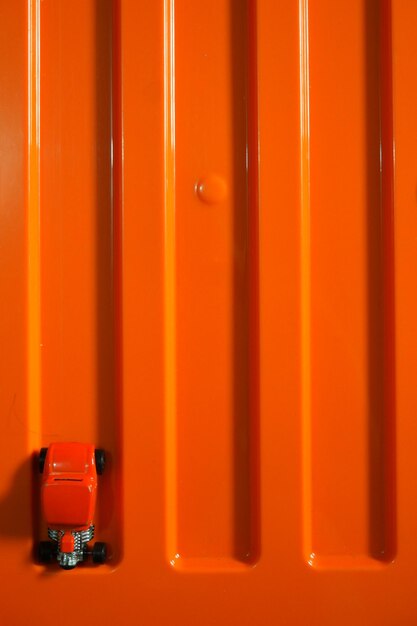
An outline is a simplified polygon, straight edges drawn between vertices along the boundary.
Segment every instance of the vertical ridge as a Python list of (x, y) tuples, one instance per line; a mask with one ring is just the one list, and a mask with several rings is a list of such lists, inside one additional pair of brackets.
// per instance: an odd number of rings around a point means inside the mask
[(40, 212), (39, 195), (39, 95), (40, 65), (39, 45), (40, 11), (39, 0), (28, 0), (28, 143), (28, 193), (27, 216), (28, 276), (27, 282), (28, 348), (28, 375), (27, 379), (28, 389), (28, 446), (30, 450), (39, 447), (40, 435), (40, 408), (41, 400), (40, 383), (41, 379), (40, 364), (40, 234), (39, 214)]
[(119, 459), (117, 484), (119, 489), (117, 504), (118, 523), (122, 533), (119, 556), (123, 556), (124, 548), (124, 527), (123, 523), (124, 487), (123, 473), (124, 463), (123, 457), (124, 453), (123, 438), (124, 429), (123, 414), (123, 384), (124, 380), (123, 325), (123, 211), (124, 189), (123, 148), (122, 80), (121, 25), (121, 0), (113, 0), (112, 11), (113, 28), (112, 33), (112, 74), (111, 78), (112, 92), (112, 148), (113, 171), (111, 179), (113, 204), (113, 291), (114, 307), (115, 389), (115, 415), (117, 426), (117, 438), (116, 448)]
[(299, 5), (300, 68), (300, 185), (301, 221), (301, 352), (302, 420), (303, 484), (303, 539), (304, 553), (310, 564), (313, 557), (311, 553), (311, 389), (310, 370), (311, 366), (310, 357), (310, 118), (309, 95), (309, 61), (308, 0), (300, 0)]
[(168, 556), (172, 565), (176, 562), (173, 557), (176, 549), (177, 521), (176, 506), (176, 384), (175, 309), (175, 24), (174, 13), (175, 9), (174, 0), (164, 0), (164, 103), (165, 183), (164, 193), (165, 205), (165, 360), (165, 409), (166, 431), (166, 496), (167, 522), (166, 535)]
[(258, 4), (257, 0), (249, 0), (247, 10), (248, 29), (247, 78), (248, 82), (247, 131), (248, 205), (249, 291), (248, 315), (249, 319), (248, 329), (249, 337), (249, 435), (250, 439), (249, 468), (250, 477), (249, 482), (249, 512), (250, 522), (248, 562), (254, 563), (259, 559), (261, 550), (260, 521), (260, 496), (259, 491), (260, 473), (260, 384), (259, 361), (260, 325), (259, 304), (259, 165), (259, 121), (258, 98)]

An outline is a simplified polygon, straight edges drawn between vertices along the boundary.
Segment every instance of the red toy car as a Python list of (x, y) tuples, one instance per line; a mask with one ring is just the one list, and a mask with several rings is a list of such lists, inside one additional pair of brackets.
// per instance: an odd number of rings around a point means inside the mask
[(73, 443), (53, 443), (47, 448), (42, 448), (39, 457), (39, 469), (42, 474), (42, 505), (44, 516), (48, 526), (48, 535), (51, 541), (42, 541), (39, 545), (39, 560), (43, 563), (50, 563), (55, 557), (62, 569), (73, 569), (77, 564), (86, 560), (91, 553), (93, 563), (104, 563), (106, 559), (106, 543), (96, 542), (91, 551), (87, 545), (94, 537), (94, 517), (97, 487), (97, 474), (103, 474), (105, 463), (104, 450), (96, 449), (91, 444)]

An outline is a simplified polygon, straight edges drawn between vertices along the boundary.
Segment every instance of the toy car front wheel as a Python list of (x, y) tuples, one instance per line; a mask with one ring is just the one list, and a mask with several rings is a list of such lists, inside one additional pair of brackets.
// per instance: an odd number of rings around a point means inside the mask
[(45, 448), (41, 448), (39, 456), (39, 469), (40, 473), (43, 473), (45, 462), (48, 450), (48, 448), (44, 447)]
[(56, 547), (54, 543), (50, 541), (41, 541), (38, 546), (38, 559), (40, 563), (50, 563), (56, 555)]
[(97, 474), (102, 475), (104, 471), (105, 465), (105, 453), (103, 449), (95, 449), (95, 462)]
[(95, 542), (92, 552), (92, 557), (93, 563), (100, 564), (101, 564), (105, 563), (107, 556), (107, 548), (106, 543), (100, 542)]

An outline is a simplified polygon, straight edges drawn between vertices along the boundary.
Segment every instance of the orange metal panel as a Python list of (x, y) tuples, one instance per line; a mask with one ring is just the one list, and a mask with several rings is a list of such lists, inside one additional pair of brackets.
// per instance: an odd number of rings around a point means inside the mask
[[(3, 560), (0, 624), (80, 623), (208, 624), (411, 625), (417, 624), (414, 581), (417, 474), (415, 413), (417, 409), (416, 249), (417, 93), (412, 80), (417, 64), (417, 4), (400, 0), (290, 0), (281, 3), (270, 0), (154, 0), (0, 0), (0, 314), (0, 414), (4, 443), (0, 479), (0, 544)], [(96, 537), (110, 546), (106, 565), (83, 564), (71, 572), (37, 563), (32, 550), (47, 533), (40, 509), (40, 483), (35, 464), (38, 449), (54, 441), (89, 441), (106, 450), (109, 462), (97, 490)]]
[[(309, 33), (309, 170), (309, 195), (305, 207), (310, 228), (301, 245), (308, 246), (309, 301), (303, 311), (309, 318), (308, 340), (309, 344), (309, 403), (303, 417), (310, 436), (311, 475), (309, 479), (310, 501), (310, 552), (314, 558), (336, 558), (339, 566), (343, 555), (389, 560), (395, 555), (393, 469), (389, 460), (395, 445), (392, 428), (394, 410), (391, 399), (394, 385), (392, 296), (392, 185), (392, 152), (391, 91), (384, 90), (384, 81), (391, 81), (391, 54), (381, 55), (381, 48), (389, 49), (387, 2), (352, 2), (348, 11), (331, 12), (332, 2), (310, 3), (308, 23)], [(349, 44), (341, 48), (340, 40)]]

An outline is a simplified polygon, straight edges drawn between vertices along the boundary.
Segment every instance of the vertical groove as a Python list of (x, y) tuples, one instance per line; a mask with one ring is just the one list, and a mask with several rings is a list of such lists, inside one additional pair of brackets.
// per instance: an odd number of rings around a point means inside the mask
[[(259, 547), (258, 529), (257, 458), (258, 419), (257, 246), (257, 144), (256, 59), (250, 57), (256, 45), (255, 2), (231, 1), (209, 9), (197, 5), (190, 14), (186, 4), (164, 0), (164, 121), (165, 141), (164, 166), (165, 240), (164, 315), (165, 347), (165, 430), (166, 538), (168, 559), (171, 565), (190, 569), (241, 567), (257, 559)], [(204, 210), (205, 200), (198, 194), (199, 181), (210, 180), (211, 168), (224, 182), (227, 193), (214, 201), (211, 211)], [(212, 26), (218, 27), (218, 39), (212, 37)], [(194, 53), (196, 63), (189, 65), (187, 57)], [(197, 19), (201, 32), (192, 26)], [(175, 50), (175, 37), (182, 45)]]
[(27, 217), (27, 236), (28, 258), (27, 294), (28, 300), (27, 310), (28, 314), (28, 376), (27, 380), (28, 388), (28, 445), (30, 450), (39, 447), (40, 433), (40, 405), (41, 401), (40, 392), (40, 233), (39, 214), (40, 210), (39, 189), (39, 112), (40, 56), (39, 52), (40, 40), (39, 34), (40, 24), (40, 5), (39, 0), (28, 0), (28, 153), (28, 194)]
[(176, 369), (175, 324), (175, 23), (174, 19), (175, 11), (174, 0), (165, 0), (164, 5), (164, 111), (165, 183), (164, 187), (165, 209), (165, 401), (166, 447), (166, 531), (167, 553), (171, 559), (175, 553), (177, 529), (176, 496)]
[[(347, 28), (340, 27), (340, 37), (353, 32), (363, 20), (363, 40), (351, 54), (341, 53), (340, 74), (333, 80), (335, 64), (329, 64), (327, 80), (322, 74), (325, 54), (334, 54), (338, 46), (333, 33), (323, 46), (322, 38), (329, 25), (324, 21), (330, 2), (320, 2), (309, 20), (307, 0), (299, 0), (300, 55), (301, 299), (302, 439), (303, 467), (303, 535), (304, 555), (309, 564), (321, 567), (340, 567), (357, 566), (359, 559), (370, 568), (392, 560), (395, 554), (395, 408), (393, 157), (390, 0), (361, 1), (346, 12)], [(354, 181), (355, 193), (336, 198), (342, 188), (342, 175), (331, 169), (331, 159), (346, 158), (343, 176)], [(330, 343), (337, 331), (325, 328), (324, 320), (333, 324), (346, 343), (349, 339), (353, 349), (347, 365), (337, 352), (337, 343)], [(339, 108), (343, 101), (342, 92), (354, 111), (343, 129), (344, 118)], [(343, 226), (352, 240), (344, 239), (343, 255), (337, 245)], [(310, 104), (309, 63), (310, 42), (312, 79), (315, 86)], [(339, 212), (330, 216), (326, 203), (333, 198)], [(352, 404), (338, 407), (343, 401), (342, 388), (351, 396)], [(355, 78), (350, 82), (344, 78), (351, 62)], [(313, 109), (313, 141), (310, 146), (310, 105)], [(326, 393), (331, 383), (340, 385), (339, 393)], [(334, 259), (335, 268), (328, 272), (325, 264)], [(350, 268), (348, 254), (358, 253)], [(354, 316), (350, 321), (344, 307)], [(332, 108), (334, 113), (327, 118), (327, 110)], [(337, 181), (333, 186), (331, 179), (335, 174)], [(341, 135), (334, 139), (340, 125)], [(357, 80), (363, 71), (363, 82)], [(311, 179), (311, 150), (313, 175)]]
[(394, 196), (394, 140), (393, 117), (392, 52), (392, 0), (381, 0), (380, 35), (380, 66), (381, 114), (381, 200), (382, 222), (383, 276), (384, 283), (383, 296), (383, 338), (385, 347), (383, 370), (383, 391), (384, 413), (383, 454), (385, 465), (383, 504), (383, 513), (385, 517), (384, 557), (386, 561), (392, 560), (397, 552), (396, 520), (396, 400), (395, 293)]
[(308, 21), (308, 0), (299, 0), (300, 70), (300, 158), (301, 248), (301, 326), (302, 414), (302, 436), (303, 472), (303, 550), (308, 559), (315, 556), (310, 554), (311, 548), (311, 405), (311, 385), (310, 374), (311, 370), (310, 353), (310, 121), (309, 98), (309, 44)]

